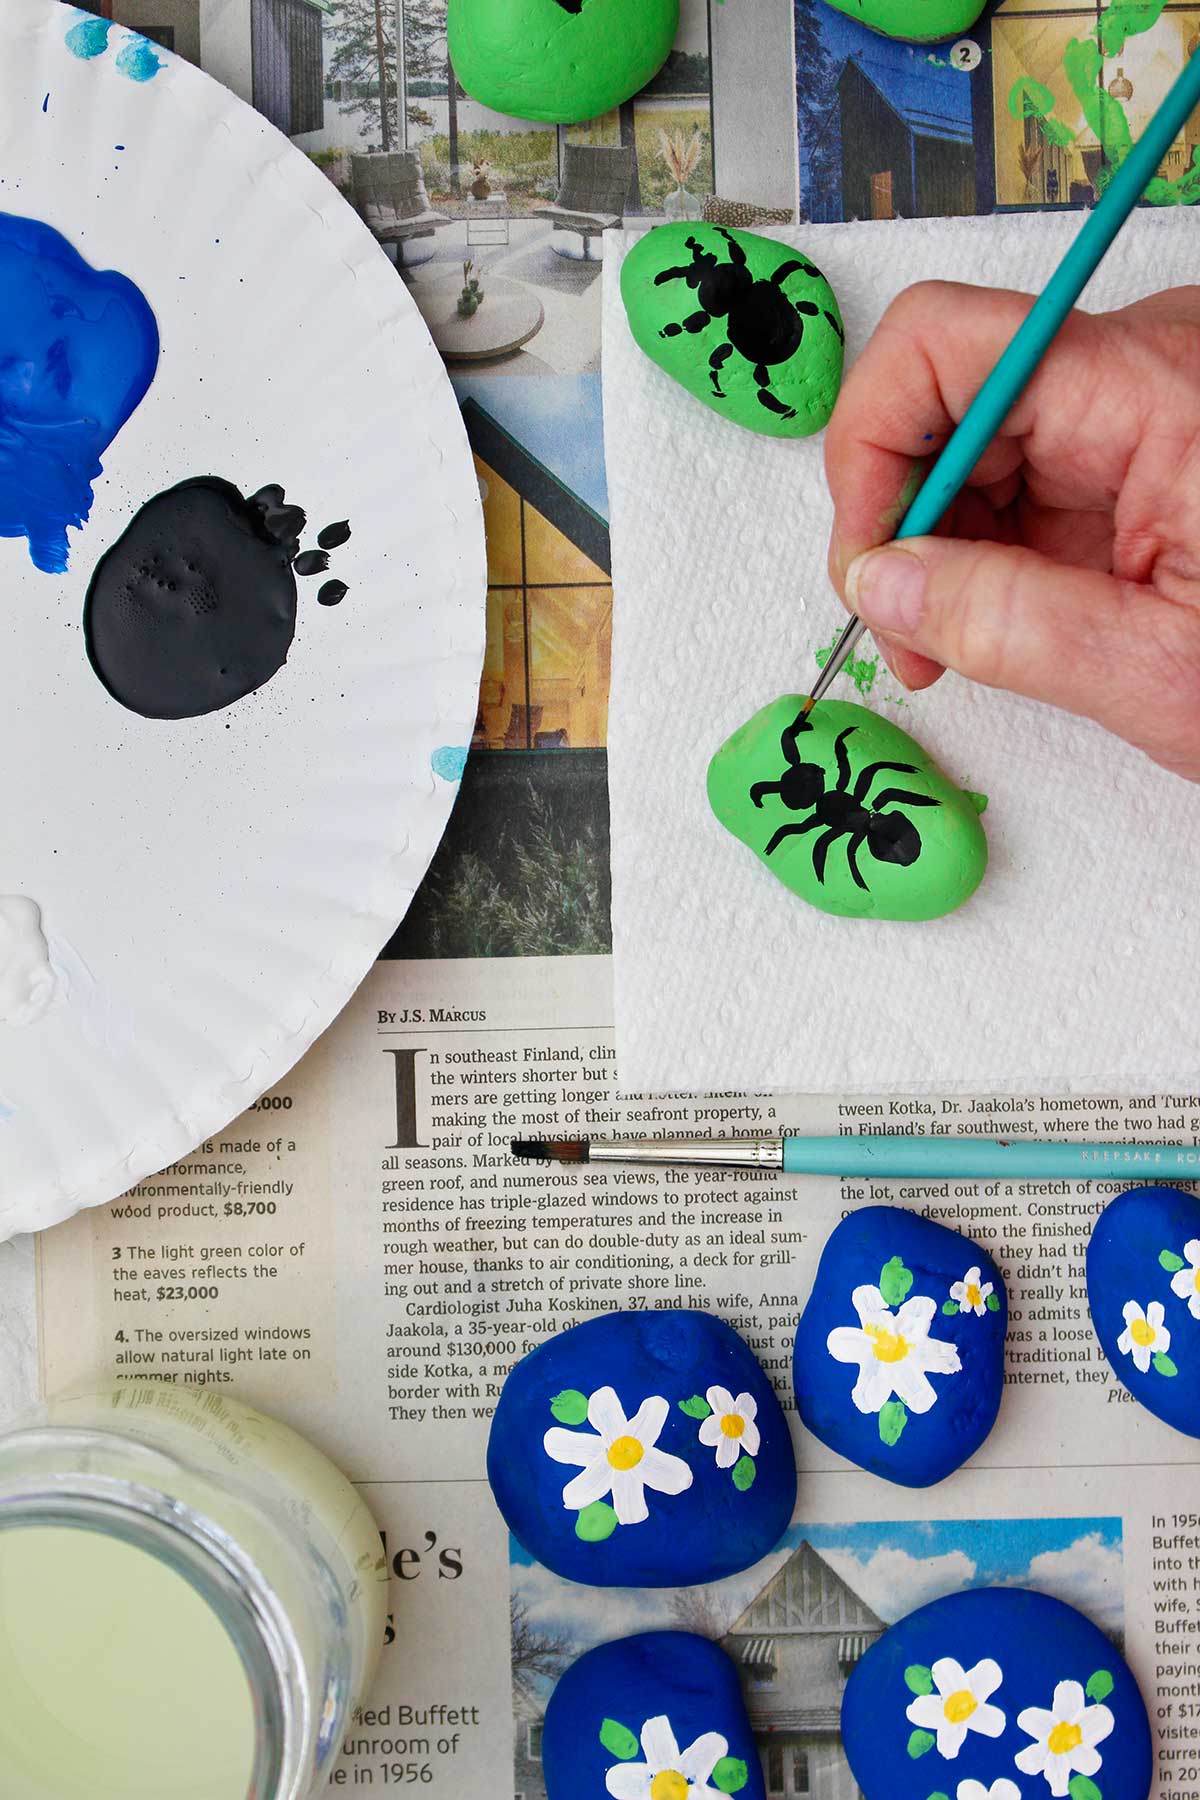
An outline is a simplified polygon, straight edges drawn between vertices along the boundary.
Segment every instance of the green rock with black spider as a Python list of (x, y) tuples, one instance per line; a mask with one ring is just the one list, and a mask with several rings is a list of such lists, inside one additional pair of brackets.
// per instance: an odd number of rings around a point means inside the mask
[(798, 439), (822, 430), (831, 415), (843, 376), (844, 332), (836, 296), (822, 273), (802, 251), (754, 233), (709, 224), (680, 222), (653, 228), (627, 253), (621, 268), (621, 292), (633, 336), (646, 355), (698, 399), (730, 421), (757, 433)]
[(989, 846), (979, 818), (986, 798), (956, 785), (906, 732), (887, 719), (851, 702), (822, 700), (805, 720), (802, 695), (782, 695), (739, 728), (714, 755), (708, 770), (708, 797), (716, 818), (796, 894), (825, 912), (842, 916), (907, 921), (931, 920), (954, 910), (970, 898), (986, 872)]

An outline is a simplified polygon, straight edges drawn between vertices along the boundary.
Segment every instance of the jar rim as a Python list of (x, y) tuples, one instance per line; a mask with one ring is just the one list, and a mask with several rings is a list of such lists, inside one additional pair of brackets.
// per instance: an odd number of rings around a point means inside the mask
[[(300, 1738), (295, 1675), (298, 1653), (286, 1618), (262, 1572), (210, 1518), (147, 1484), (75, 1472), (46, 1479), (6, 1477), (0, 1468), (0, 1531), (53, 1528), (93, 1531), (155, 1557), (190, 1585), (221, 1623), (239, 1658), (250, 1690), (254, 1723), (254, 1756), (247, 1787), (247, 1800), (272, 1800), (289, 1792), (289, 1776)], [(107, 1433), (69, 1433), (73, 1436), (105, 1437)]]

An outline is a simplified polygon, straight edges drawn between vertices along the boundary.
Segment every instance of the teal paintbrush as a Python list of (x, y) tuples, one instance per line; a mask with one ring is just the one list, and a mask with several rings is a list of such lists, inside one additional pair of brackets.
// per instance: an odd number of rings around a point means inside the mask
[[(899, 539), (927, 535), (935, 529), (1034, 374), (1038, 364), (1200, 100), (1200, 55), (1191, 57), (1136, 144), (1112, 178), (1103, 195), (940, 454), (895, 535)], [(806, 715), (826, 691), (866, 629), (862, 619), (852, 616), (829, 656), (802, 711)]]

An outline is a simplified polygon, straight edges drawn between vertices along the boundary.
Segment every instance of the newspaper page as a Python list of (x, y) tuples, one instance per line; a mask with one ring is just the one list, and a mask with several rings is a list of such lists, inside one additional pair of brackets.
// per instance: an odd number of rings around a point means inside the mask
[[(855, 1796), (839, 1741), (838, 1704), (850, 1668), (885, 1626), (931, 1597), (979, 1584), (1027, 1584), (1076, 1604), (1124, 1647), (1151, 1706), (1161, 1792), (1200, 1794), (1200, 1449), (1137, 1407), (1106, 1365), (1087, 1317), (1083, 1252), (1092, 1222), (1119, 1182), (888, 1183), (787, 1177), (777, 1173), (519, 1164), (509, 1153), (512, 1136), (932, 1132), (1084, 1139), (1095, 1136), (1200, 1139), (1200, 1094), (1081, 1098), (808, 1100), (779, 1096), (621, 1096), (617, 1090), (606, 957), (395, 962), (378, 967), (339, 1022), (279, 1089), (182, 1163), (42, 1239), (40, 1290), (45, 1385), (52, 1395), (97, 1376), (225, 1385), (307, 1433), (345, 1467), (378, 1517), (393, 1571), (390, 1638), (377, 1688), (349, 1728), (337, 1785), (427, 1785), (433, 1794), (542, 1795), (538, 1723), (557, 1674), (590, 1645), (633, 1631), (680, 1625), (720, 1640), (740, 1667), (770, 1795)], [(549, 1335), (597, 1313), (679, 1306), (710, 1309), (743, 1333), (769, 1372), (794, 1424), (800, 1481), (797, 1514), (781, 1545), (751, 1570), (704, 1589), (595, 1591), (557, 1579), (510, 1540), (483, 1476), (489, 1421), (509, 1367)], [(968, 1467), (930, 1491), (899, 1488), (846, 1465), (798, 1426), (790, 1377), (793, 1332), (827, 1234), (850, 1209), (876, 1199), (904, 1205), (970, 1234), (996, 1257), (1011, 1299), (1006, 1395), (997, 1427)]]
[[(770, 1799), (856, 1800), (839, 1737), (839, 1700), (853, 1663), (888, 1624), (934, 1596), (985, 1583), (1024, 1583), (1077, 1604), (1128, 1653), (1152, 1715), (1159, 1792), (1200, 1800), (1200, 1486), (1194, 1447), (1133, 1404), (1104, 1364), (1086, 1315), (1083, 1248), (1108, 1185), (836, 1182), (775, 1175), (518, 1166), (507, 1152), (513, 1135), (932, 1131), (1200, 1140), (1200, 1095), (937, 1101), (619, 1095), (612, 1035), (605, 740), (612, 616), (599, 374), (602, 230), (697, 218), (731, 226), (1089, 207), (1200, 38), (1200, 7), (1073, 0), (1000, 0), (954, 45), (891, 43), (820, 0), (684, 0), (672, 57), (650, 88), (604, 118), (559, 128), (492, 114), (465, 94), (447, 55), (446, 0), (85, 0), (85, 8), (151, 37), (231, 87), (294, 141), (369, 221), (444, 353), (477, 459), (490, 549), (487, 652), (472, 743), (436, 774), (461, 783), (446, 839), (406, 921), (350, 1008), (285, 1083), (174, 1169), (42, 1238), (39, 1273), (43, 1375), (49, 1394), (104, 1376), (224, 1385), (295, 1424), (347, 1468), (380, 1521), (392, 1569), (392, 1620), (378, 1685), (351, 1723), (332, 1786), (541, 1799), (540, 1718), (557, 1674), (590, 1645), (635, 1630), (678, 1624), (720, 1640), (740, 1670)], [(1003, 1268), (1012, 1300), (1006, 1399), (997, 1428), (969, 1466), (930, 1492), (893, 1487), (842, 1463), (796, 1426), (799, 1508), (782, 1545), (744, 1576), (684, 1592), (592, 1590), (556, 1580), (510, 1541), (483, 1476), (488, 1423), (507, 1369), (553, 1331), (611, 1308), (710, 1307), (746, 1335), (791, 1411), (790, 1342), (825, 1237), (847, 1210), (879, 1197), (926, 1212), (984, 1242)], [(1173, 146), (1146, 203), (1189, 205), (1200, 196), (1195, 122)], [(482, 298), (464, 320), (455, 303), (472, 280)]]

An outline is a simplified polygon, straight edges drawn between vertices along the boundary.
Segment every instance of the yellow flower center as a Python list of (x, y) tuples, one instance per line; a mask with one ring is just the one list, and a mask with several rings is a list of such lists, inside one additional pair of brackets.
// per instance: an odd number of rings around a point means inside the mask
[(968, 1689), (960, 1689), (949, 1695), (944, 1702), (944, 1715), (950, 1723), (957, 1724), (966, 1722), (978, 1708), (978, 1701)]
[(973, 1308), (977, 1306), (981, 1303), (981, 1291), (979, 1287), (969, 1283), (966, 1288), (966, 1296), (968, 1305)]
[(1196, 1291), (1200, 1292), (1200, 1265), (1194, 1270), (1193, 1285)]
[(1130, 1326), (1130, 1333), (1134, 1342), (1140, 1346), (1149, 1346), (1155, 1341), (1156, 1333), (1154, 1328), (1144, 1319), (1135, 1319)]
[(894, 1363), (904, 1359), (909, 1350), (909, 1343), (901, 1336), (878, 1325), (866, 1325), (864, 1329), (868, 1337), (872, 1339), (874, 1354), (877, 1360), (887, 1363)]
[(627, 1434), (614, 1440), (607, 1452), (607, 1460), (610, 1466), (621, 1471), (631, 1470), (642, 1460), (644, 1453), (643, 1447), (637, 1439)]
[(650, 1800), (687, 1800), (689, 1783), (687, 1779), (680, 1771), (663, 1769), (655, 1775), (650, 1786)]
[(727, 1437), (733, 1439), (740, 1439), (745, 1429), (745, 1421), (739, 1414), (731, 1413), (722, 1416), (720, 1423), (721, 1432)]
[(1064, 1755), (1075, 1749), (1082, 1741), (1083, 1736), (1081, 1728), (1076, 1724), (1059, 1722), (1052, 1728), (1047, 1741), (1048, 1748), (1051, 1754), (1058, 1756)]

